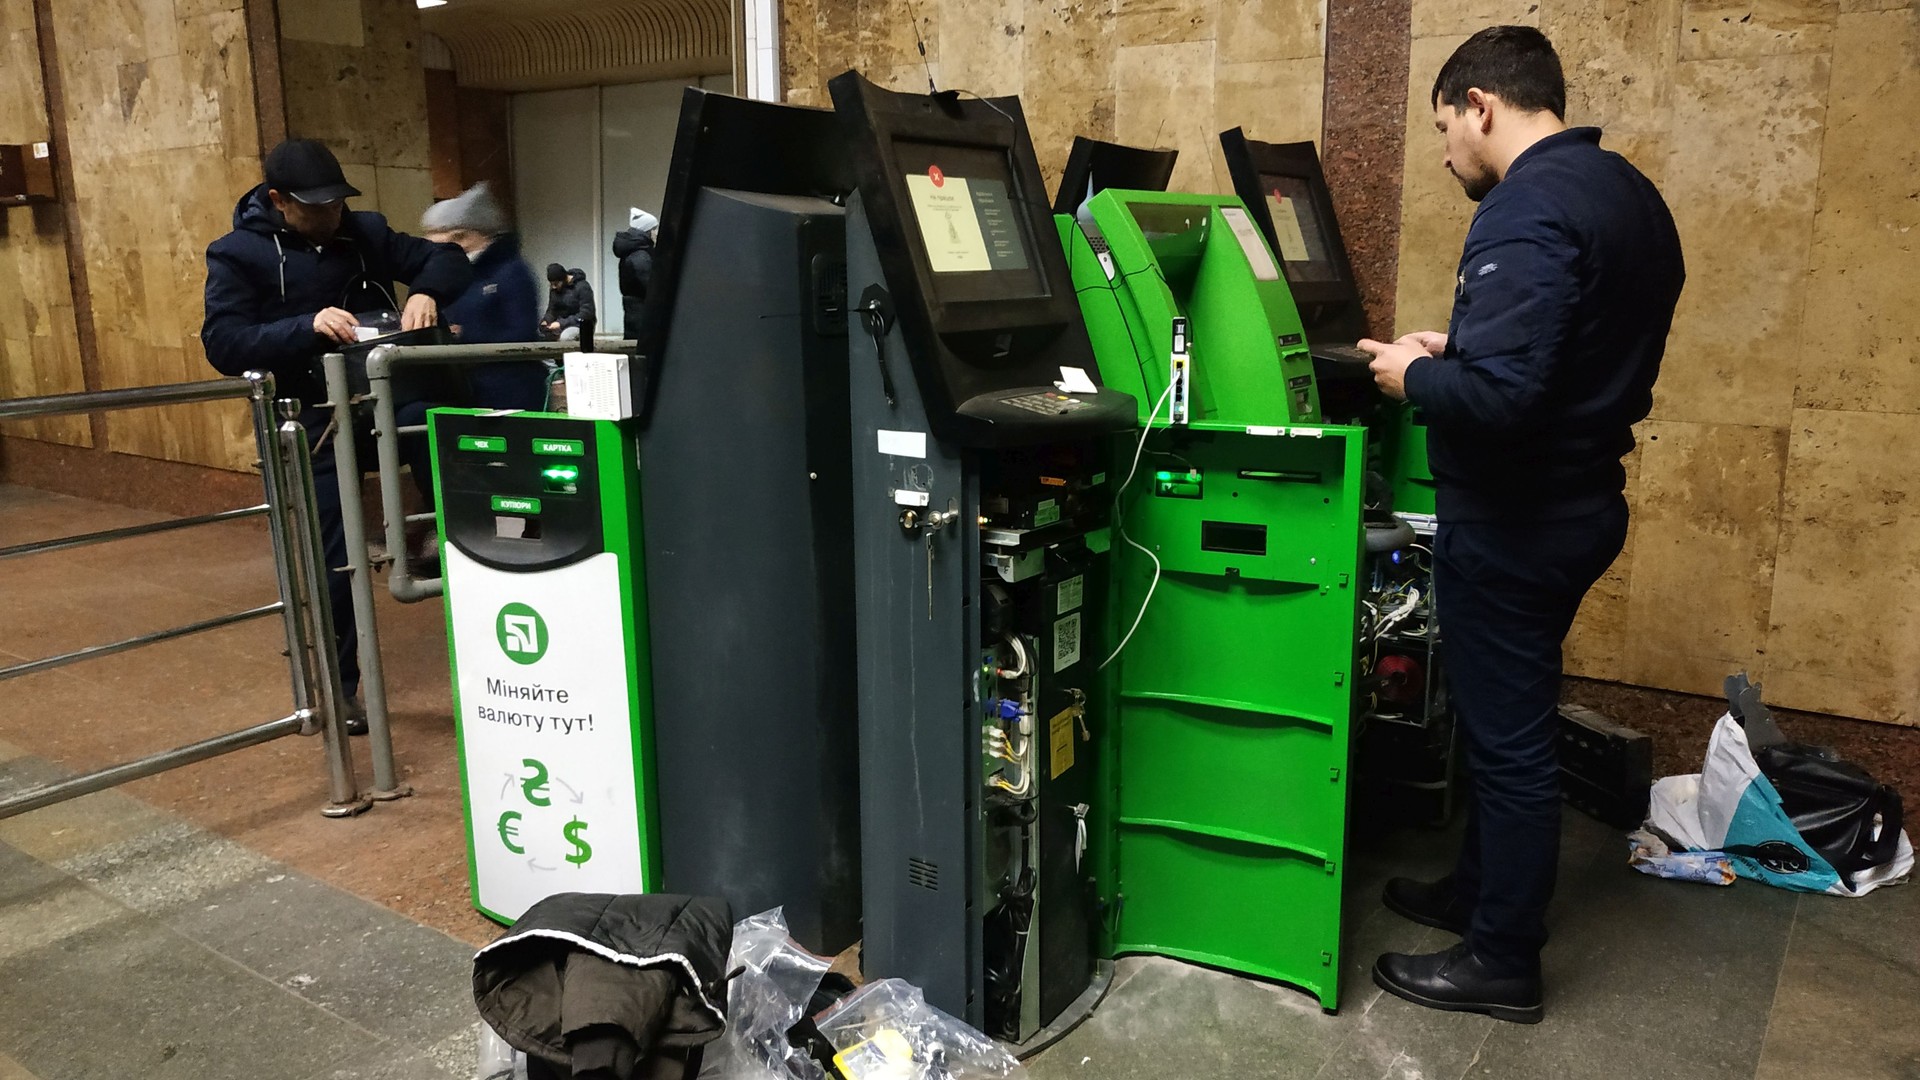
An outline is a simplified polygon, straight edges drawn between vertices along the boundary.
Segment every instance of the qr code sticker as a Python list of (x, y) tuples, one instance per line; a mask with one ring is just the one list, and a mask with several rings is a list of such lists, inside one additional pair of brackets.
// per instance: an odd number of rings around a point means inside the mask
[(1078, 662), (1081, 657), (1081, 633), (1082, 615), (1078, 611), (1054, 622), (1054, 641), (1052, 671), (1057, 673)]

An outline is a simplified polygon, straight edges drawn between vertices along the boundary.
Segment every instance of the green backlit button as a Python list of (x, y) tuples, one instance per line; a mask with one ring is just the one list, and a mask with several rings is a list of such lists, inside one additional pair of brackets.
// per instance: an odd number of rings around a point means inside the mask
[(504, 453), (507, 447), (505, 438), (496, 436), (485, 436), (463, 435), (458, 438), (457, 446), (459, 450), (493, 453)]
[(491, 509), (497, 513), (538, 514), (541, 509), (541, 502), (538, 498), (497, 496), (491, 497)]
[(581, 457), (585, 455), (585, 446), (583, 440), (546, 439), (534, 439), (533, 444), (533, 452), (537, 455)]

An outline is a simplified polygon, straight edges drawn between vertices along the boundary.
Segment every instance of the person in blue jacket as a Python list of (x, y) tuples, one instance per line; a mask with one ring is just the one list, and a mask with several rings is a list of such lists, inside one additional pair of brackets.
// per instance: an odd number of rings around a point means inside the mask
[[(461, 296), (443, 309), (444, 320), (457, 340), (465, 345), (538, 342), (540, 299), (536, 274), (522, 256), (519, 237), (511, 231), (505, 212), (484, 181), (455, 197), (431, 205), (422, 216), (422, 231), (429, 239), (460, 246), (473, 265), (474, 281)], [(538, 410), (544, 407), (548, 369), (541, 360), (475, 364), (466, 373), (473, 407)]]
[[(345, 567), (346, 554), (331, 438), (326, 429), (332, 411), (319, 408), (328, 398), (315, 364), (324, 353), (356, 341), (360, 314), (398, 308), (402, 330), (436, 326), (441, 306), (462, 294), (473, 274), (460, 249), (396, 232), (380, 214), (347, 210), (345, 200), (361, 193), (347, 183), (335, 155), (317, 140), (288, 140), (275, 147), (264, 160), (264, 181), (238, 199), (231, 231), (208, 246), (202, 343), (213, 368), (233, 377), (255, 369), (273, 373), (278, 394), (305, 403), (300, 418), (312, 437), (317, 517), (328, 567)], [(342, 681), (350, 702), (359, 690), (357, 639), (348, 574), (338, 569), (329, 574), (328, 591)], [(350, 731), (365, 732), (365, 716), (356, 709), (349, 716)], [(404, 305), (396, 301), (395, 282), (404, 283), (410, 291)]]
[(1433, 584), (1443, 612), (1444, 656), (1473, 791), (1463, 850), (1452, 874), (1439, 882), (1391, 881), (1382, 900), (1414, 921), (1463, 934), (1462, 943), (1438, 954), (1381, 956), (1372, 975), (1381, 988), (1421, 1005), (1536, 1023), (1545, 1013), (1539, 961), (1557, 865), (1561, 806), (1556, 748), (1563, 643), (1585, 594), (1621, 552), (1629, 523), (1622, 458), (1636, 445), (1631, 426), (1646, 417), (1684, 277), (1682, 250), (1672, 216), (1655, 186), (1620, 155), (1601, 148), (1599, 129), (1565, 125), (1566, 87), (1559, 58), (1544, 34), (1527, 26), (1498, 26), (1476, 33), (1457, 49), (1439, 72), (1430, 98), (1450, 170), (1477, 206), (1458, 267), (1448, 332), (1421, 331), (1388, 343), (1363, 340), (1378, 387), (1421, 408), (1427, 424), (1429, 463), (1438, 486)]

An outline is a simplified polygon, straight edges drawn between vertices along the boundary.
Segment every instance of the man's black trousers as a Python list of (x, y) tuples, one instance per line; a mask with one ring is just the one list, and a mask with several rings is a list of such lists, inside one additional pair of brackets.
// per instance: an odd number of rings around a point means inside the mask
[(1466, 943), (1483, 963), (1502, 974), (1534, 973), (1547, 936), (1544, 914), (1554, 886), (1560, 837), (1560, 789), (1556, 746), (1563, 643), (1586, 593), (1622, 551), (1629, 514), (1623, 497), (1602, 511), (1562, 520), (1440, 523), (1435, 539), (1435, 588), (1452, 699), (1473, 791), (1465, 840), (1453, 881), (1473, 913)]

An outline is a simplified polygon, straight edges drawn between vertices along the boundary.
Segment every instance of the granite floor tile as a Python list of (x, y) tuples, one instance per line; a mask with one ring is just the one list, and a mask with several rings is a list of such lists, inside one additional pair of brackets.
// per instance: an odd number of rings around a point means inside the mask
[(1805, 896), (1792, 932), (1756, 1077), (1760, 1080), (1805, 1080), (1810, 1077), (1920, 1078), (1920, 969), (1909, 959), (1915, 946), (1912, 920), (1888, 920), (1872, 934), (1873, 916), (1862, 910), (1869, 901), (1913, 893), (1911, 886), (1878, 892), (1860, 900)]
[(135, 918), (104, 925), (0, 962), (0, 1049), (43, 1080), (99, 1080), (111, 1077), (137, 1077), (141, 1080), (259, 1080), (264, 1077), (303, 1077), (364, 1051), (369, 1033), (236, 966), (149, 919)]
[(122, 843), (165, 827), (175, 819), (119, 791), (107, 790), (43, 808), (0, 822), (0, 843), (6, 843), (38, 859), (50, 862), (77, 857), (110, 845)]
[(469, 1030), (476, 1017), (471, 988), (471, 947), (374, 904), (297, 873), (277, 869), (209, 892), (174, 910), (165, 921), (178, 932), (254, 971), (303, 998), (376, 1033), (417, 1049), (435, 1045), (457, 1031)]
[(57, 861), (56, 866), (130, 908), (152, 915), (168, 912), (229, 884), (273, 872), (275, 864), (250, 849), (185, 823), (174, 822), (136, 837)]

